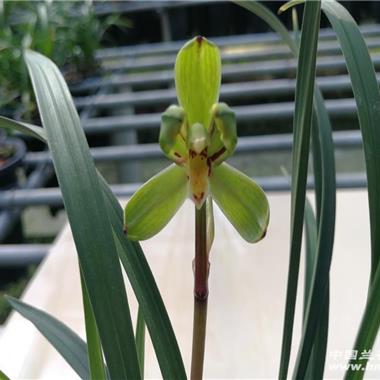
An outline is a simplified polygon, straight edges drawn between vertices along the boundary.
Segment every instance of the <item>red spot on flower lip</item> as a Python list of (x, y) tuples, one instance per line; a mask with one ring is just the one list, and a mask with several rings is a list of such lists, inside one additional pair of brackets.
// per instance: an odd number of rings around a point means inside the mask
[(198, 44), (201, 44), (202, 43), (204, 38), (203, 37), (199, 35), (199, 36), (196, 37), (196, 42), (197, 40)]
[(196, 201), (200, 201), (202, 200), (204, 196), (204, 192), (201, 192), (199, 195), (195, 194), (193, 194), (193, 196)]

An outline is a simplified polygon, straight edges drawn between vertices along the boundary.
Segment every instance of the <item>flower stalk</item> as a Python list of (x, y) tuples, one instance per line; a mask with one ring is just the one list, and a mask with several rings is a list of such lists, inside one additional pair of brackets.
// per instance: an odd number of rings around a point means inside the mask
[(124, 214), (124, 230), (130, 240), (144, 240), (153, 236), (163, 229), (182, 205), (186, 198), (190, 198), (195, 204), (195, 257), (193, 262), (194, 280), (194, 301), (193, 342), (191, 368), (191, 380), (202, 380), (206, 334), (209, 264), (209, 256), (214, 234), (212, 205), (214, 201), (241, 236), (250, 243), (257, 242), (265, 236), (269, 220), (269, 205), (264, 192), (252, 179), (224, 162), (233, 154), (237, 144), (237, 129), (235, 112), (225, 103), (219, 102), (219, 95), (221, 79), (221, 57), (218, 47), (205, 38), (198, 36), (184, 45), (177, 55), (175, 66), (175, 79), (178, 105), (170, 105), (162, 115), (159, 141), (162, 152), (174, 163), (148, 181), (135, 193), (126, 206)]
[(193, 263), (194, 277), (194, 306), (193, 329), (192, 357), (191, 364), (191, 373), (190, 378), (193, 380), (201, 380), (203, 375), (203, 370), (206, 335), (207, 313), (208, 290), (209, 260), (209, 254), (207, 244), (207, 218), (206, 203), (199, 210), (195, 209), (195, 258)]

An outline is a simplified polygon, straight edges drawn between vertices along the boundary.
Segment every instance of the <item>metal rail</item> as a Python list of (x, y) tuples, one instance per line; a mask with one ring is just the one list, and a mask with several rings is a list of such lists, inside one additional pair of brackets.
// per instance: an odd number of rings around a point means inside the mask
[[(183, 45), (186, 41), (181, 39), (180, 41), (153, 43), (107, 48), (98, 50), (95, 56), (99, 59), (114, 59), (114, 58), (151, 56), (155, 54), (175, 54)], [(272, 32), (266, 32), (262, 33), (246, 34), (241, 35), (208, 37), (220, 47), (224, 47), (233, 45), (252, 44), (265, 44), (282, 43), (282, 40), (278, 33)], [(360, 27), (360, 29), (364, 37), (370, 37), (377, 36), (380, 32), (380, 26), (376, 24), (374, 25), (364, 25)], [(320, 30), (319, 37), (320, 41), (324, 41), (334, 39), (336, 35), (331, 28), (325, 28)]]
[[(163, 90), (153, 90), (141, 91), (132, 93), (128, 92), (115, 94), (95, 95), (80, 97), (75, 97), (75, 103), (78, 109), (92, 105), (98, 109), (105, 109), (118, 107), (135, 106), (166, 105), (178, 102), (175, 89), (165, 89)], [(272, 80), (264, 80), (235, 83), (227, 83), (222, 85), (220, 95), (221, 101), (225, 101), (251, 99), (270, 97), (277, 96), (289, 96), (294, 94), (296, 81), (295, 79), (274, 79)], [(317, 82), (319, 87), (324, 94), (334, 94), (338, 92), (344, 92), (351, 91), (351, 83), (348, 75), (336, 75), (327, 77), (318, 77)], [(380, 85), (380, 74), (377, 74), (377, 80)]]
[[(89, 78), (85, 80), (79, 85), (71, 85), (70, 90), (75, 93), (97, 89), (102, 86), (110, 86), (115, 87), (127, 85), (143, 88), (154, 86), (172, 85), (174, 81), (173, 70), (164, 70), (166, 71), (155, 72), (123, 74), (111, 74), (105, 77)], [(276, 76), (295, 77), (297, 65), (296, 60), (291, 59), (287, 60), (281, 60), (253, 63), (245, 63), (223, 66), (222, 79), (224, 82), (228, 81), (251, 80), (255, 78), (260, 79), (266, 76)], [(344, 58), (339, 55), (334, 57), (322, 57), (317, 62), (317, 73), (319, 76), (331, 73), (337, 74), (337, 72), (343, 73), (347, 72)], [(376, 69), (380, 69), (380, 55), (377, 54), (372, 56), (373, 63)]]
[[(108, 147), (98, 147), (90, 149), (92, 157), (96, 162), (117, 161), (149, 160), (159, 158), (166, 159), (161, 150), (158, 144), (139, 144), (137, 145), (114, 146)], [(277, 134), (275, 135), (267, 135), (251, 137), (239, 137), (238, 144), (235, 153), (238, 154), (255, 153), (275, 151), (288, 151), (292, 149), (292, 134)], [(360, 131), (341, 131), (333, 133), (333, 137), (335, 148), (346, 148), (361, 147), (362, 143), (362, 139)], [(26, 165), (52, 164), (51, 154), (47, 152), (29, 152), (26, 156), (24, 161)]]
[[(125, 13), (145, 11), (158, 11), (162, 9), (176, 8), (179, 7), (199, 5), (205, 4), (209, 1), (205, 0), (193, 0), (185, 2), (182, 0), (156, 1), (152, 2), (152, 0), (146, 1), (139, 0), (141, 1), (117, 2), (113, 2), (95, 3), (95, 12), (98, 16), (111, 14), (118, 13)], [(226, 0), (213, 0), (214, 3), (221, 3)]]
[[(24, 189), (31, 189), (40, 187), (44, 185), (51, 178), (54, 173), (52, 166), (48, 163), (40, 163), (34, 171), (30, 174), (25, 183), (20, 186)], [(23, 210), (20, 206), (13, 209), (0, 210), (0, 242), (4, 240), (12, 229), (15, 224), (20, 218), (21, 214)], [(84, 107), (80, 114), (82, 120), (84, 120), (92, 114), (93, 110), (92, 104)], [(102, 93), (108, 88), (104, 87), (98, 92)], [(45, 151), (40, 153), (45, 154), (49, 154)], [(1, 262), (1, 255), (0, 257), (0, 264)]]
[[(102, 50), (97, 53), (98, 59), (103, 60), (108, 76), (104, 78), (92, 78), (72, 87), (73, 91), (90, 91), (100, 88), (100, 93), (92, 96), (76, 98), (76, 104), (82, 110), (82, 123), (87, 133), (106, 133), (124, 130), (158, 128), (160, 121), (160, 113), (127, 116), (91, 117), (91, 112), (110, 107), (164, 105), (174, 102), (176, 97), (173, 89), (141, 91), (130, 94), (106, 94), (109, 89), (127, 85), (135, 89), (141, 89), (158, 86), (171, 86), (173, 82), (173, 70), (157, 72), (113, 74), (112, 71), (159, 69), (173, 66), (174, 56), (156, 57), (148, 61), (145, 57), (157, 54), (174, 54), (183, 43), (179, 41), (172, 43), (166, 43)], [(253, 37), (249, 35), (217, 38), (213, 39), (220, 47), (242, 44), (252, 45), (256, 43), (273, 44), (271, 49), (242, 53), (224, 54), (225, 65), (223, 75), (222, 100), (249, 99), (274, 95), (291, 95), (294, 91), (295, 83), (296, 61), (289, 58), (287, 49), (282, 45), (276, 45), (280, 40), (276, 33), (266, 33)], [(41, 188), (43, 182), (35, 181), (36, 177), (31, 177), (26, 188), (0, 192), (0, 208), (4, 209), (0, 215), (0, 240), (13, 221), (19, 217), (23, 207), (36, 205), (63, 206), (60, 188)], [(293, 101), (249, 106), (234, 106), (239, 123), (262, 122), (280, 120), (287, 122), (292, 119), (294, 107)], [(164, 158), (157, 144), (137, 145), (92, 148), (91, 153), (95, 161), (128, 161)], [(324, 93), (334, 93), (338, 91), (350, 91), (350, 83), (347, 75), (335, 75), (346, 71), (344, 58), (323, 56), (319, 59), (317, 70), (319, 74), (318, 83)], [(49, 245), (21, 245), (0, 246), (0, 265), (16, 266), (39, 262), (49, 249)], [(292, 135), (287, 134), (273, 136), (241, 137), (237, 149), (238, 154), (269, 151), (290, 150), (292, 146)], [(326, 101), (326, 105), (332, 117), (353, 117), (356, 113), (355, 99), (331, 99)], [(366, 186), (366, 178), (364, 173), (352, 173), (337, 176), (337, 188), (357, 188)], [(334, 133), (334, 142), (336, 147), (361, 147), (361, 135), (359, 131)], [(282, 176), (255, 178), (266, 191), (289, 191), (289, 180)], [(52, 172), (50, 153), (46, 152), (31, 152), (26, 155), (25, 164)], [(335, 37), (331, 30), (322, 30), (321, 41), (320, 54), (338, 54), (338, 48), (335, 42), (327, 41)], [(134, 193), (140, 184), (139, 183), (111, 185), (113, 192), (119, 197), (127, 197)], [(369, 47), (380, 47), (380, 42), (370, 39), (380, 35), (380, 25), (361, 28), (368, 38)], [(260, 80), (253, 82), (254, 77), (261, 79), (265, 76), (286, 76), (290, 79)], [(132, 62), (106, 63), (109, 60), (121, 58), (134, 58)], [(374, 55), (373, 59), (376, 68), (380, 68), (380, 55)], [(271, 59), (271, 60), (252, 63), (239, 63), (245, 60)], [(313, 188), (313, 179), (308, 178), (308, 188)], [(245, 81), (240, 83), (225, 83), (232, 81)], [(333, 73), (333, 77), (323, 76)]]
[(28, 265), (35, 264), (39, 264), (47, 254), (51, 246), (48, 244), (14, 244), (10, 245), (0, 245), (0, 267), (24, 267)]
[[(38, 165), (36, 169), (30, 174), (26, 182), (21, 188), (25, 191), (38, 187), (44, 186), (45, 183), (50, 179), (53, 174), (53, 168), (49, 165), (43, 163)], [(19, 219), (22, 212), (22, 208), (16, 207), (12, 209), (8, 208), (5, 210), (1, 210), (0, 215), (0, 242), (4, 240), (5, 238), (10, 232), (15, 224)]]
[[(62, 206), (63, 202), (61, 192), (59, 188), (40, 188), (40, 189), (4, 191), (0, 195), (0, 207), (8, 208), (17, 207), (24, 207), (34, 205)], [(272, 176), (270, 177), (256, 177), (255, 180), (265, 191), (270, 192), (289, 191), (290, 188), (289, 179), (283, 176)], [(348, 174), (342, 174), (337, 176), (337, 188), (341, 189), (352, 188), (362, 188), (367, 186), (365, 173), (350, 173)], [(121, 198), (131, 196), (137, 190), (141, 184), (120, 184), (109, 186), (116, 196)], [(312, 177), (308, 177), (308, 188), (313, 190), (314, 184)]]
[[(221, 56), (223, 65), (245, 62), (261, 62), (278, 59), (292, 59), (293, 56), (288, 47), (282, 46), (274, 46), (272, 47), (266, 47), (259, 50), (257, 48), (252, 50), (248, 49), (246, 51), (228, 52), (221, 52)], [(150, 57), (141, 59), (127, 59), (113, 60), (109, 62), (106, 61), (102, 63), (102, 68), (108, 72), (145, 70), (154, 71), (168, 69), (174, 67), (175, 60), (175, 56), (169, 56), (165, 57)], [(341, 53), (340, 47), (336, 42), (332, 43), (325, 43), (318, 45), (318, 51), (319, 57), (336, 55)], [(379, 37), (368, 40), (367, 45), (369, 49), (379, 49), (380, 45)]]
[[(136, 129), (137, 130), (156, 129), (160, 126), (161, 117), (161, 113), (146, 114), (126, 116), (125, 115), (94, 118), (90, 118), (82, 122), (82, 126), (87, 134), (100, 133), (112, 133), (116, 131)], [(276, 121), (280, 120), (286, 122), (292, 120), (294, 109), (294, 102), (282, 102), (280, 103), (272, 103), (248, 106), (238, 106), (234, 107), (238, 123), (266, 122), (271, 121)], [(326, 106), (329, 113), (332, 118), (352, 117), (356, 117), (356, 104), (354, 99), (330, 99), (325, 101)]]

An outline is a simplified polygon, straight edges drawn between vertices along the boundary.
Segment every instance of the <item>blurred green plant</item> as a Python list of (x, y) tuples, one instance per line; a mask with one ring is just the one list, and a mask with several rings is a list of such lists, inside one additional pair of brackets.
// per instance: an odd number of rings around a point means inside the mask
[(17, 298), (20, 297), (26, 286), (32, 277), (36, 270), (36, 266), (32, 265), (26, 269), (25, 273), (22, 273), (18, 278), (11, 282), (5, 283), (7, 284), (0, 285), (0, 325), (4, 323), (10, 312), (12, 308), (4, 297), (5, 295), (9, 295)]
[(22, 56), (25, 49), (33, 49), (54, 60), (60, 68), (62, 68), (68, 81), (78, 80), (97, 69), (95, 54), (107, 29), (113, 25), (123, 28), (129, 27), (130, 23), (117, 15), (111, 15), (101, 19), (96, 16), (91, 0), (81, 1), (8, 1), (0, 0), (0, 106), (6, 114), (20, 118), (31, 120), (36, 107), (32, 95), (32, 91)]

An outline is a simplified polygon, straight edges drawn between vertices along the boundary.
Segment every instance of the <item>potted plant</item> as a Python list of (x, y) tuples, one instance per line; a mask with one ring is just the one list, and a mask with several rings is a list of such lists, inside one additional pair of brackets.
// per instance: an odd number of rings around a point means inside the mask
[(3, 130), (0, 133), (0, 190), (8, 189), (16, 186), (17, 182), (16, 169), (21, 165), (26, 152), (26, 148), (25, 144), (21, 139), (12, 137), (8, 137)]

